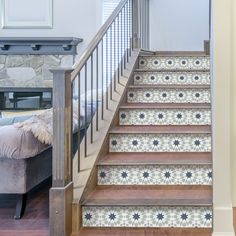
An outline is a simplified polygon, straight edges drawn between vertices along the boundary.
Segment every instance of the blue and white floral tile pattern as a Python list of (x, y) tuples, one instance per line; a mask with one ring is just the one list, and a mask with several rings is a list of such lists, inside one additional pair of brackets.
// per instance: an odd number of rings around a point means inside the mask
[(148, 89), (144, 88), (146, 89), (129, 89), (128, 92), (128, 97), (127, 99), (129, 103), (210, 103), (210, 90), (208, 89), (162, 89), (152, 88)]
[(163, 56), (153, 56), (155, 57), (149, 56), (139, 57), (139, 67), (140, 69), (144, 69), (171, 70), (209, 70), (210, 68), (210, 58), (207, 56), (192, 57), (190, 56), (179, 57), (167, 56), (169, 57)]
[(110, 141), (109, 146), (110, 152), (211, 152), (211, 135), (209, 134), (110, 134)]
[(169, 207), (147, 206), (146, 207), (140, 206), (131, 206), (99, 207), (92, 206), (88, 207), (82, 207), (83, 215), (83, 227), (169, 227), (192, 228), (212, 228), (212, 211), (210, 207)]
[(139, 166), (100, 166), (98, 170), (98, 185), (212, 185), (212, 170), (209, 165), (158, 165), (154, 166), (141, 165)]
[(208, 72), (135, 72), (134, 79), (134, 85), (153, 85), (151, 84), (160, 85), (210, 85), (210, 73)]
[(121, 109), (119, 115), (119, 121), (120, 125), (211, 125), (211, 113), (210, 109), (130, 109), (132, 110), (125, 109)]

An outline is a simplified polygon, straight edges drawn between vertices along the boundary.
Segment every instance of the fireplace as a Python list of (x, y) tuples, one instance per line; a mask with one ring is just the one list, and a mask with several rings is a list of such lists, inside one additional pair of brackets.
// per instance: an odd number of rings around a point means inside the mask
[(52, 75), (49, 69), (53, 67), (70, 67), (74, 64), (77, 51), (77, 45), (82, 42), (82, 39), (76, 38), (0, 38), (0, 87), (22, 87), (26, 88), (43, 87), (52, 87)]

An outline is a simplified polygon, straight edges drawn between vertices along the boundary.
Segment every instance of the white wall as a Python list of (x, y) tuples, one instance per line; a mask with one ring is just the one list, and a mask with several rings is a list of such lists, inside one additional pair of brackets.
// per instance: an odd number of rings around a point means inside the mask
[(195, 51), (203, 50), (203, 41), (209, 39), (209, 0), (150, 0), (150, 50), (173, 51)]
[[(0, 37), (79, 37), (84, 39), (83, 43), (79, 45), (79, 55), (84, 49), (95, 34), (101, 25), (102, 21), (102, 0), (53, 0), (53, 29), (4, 29), (0, 28)], [(19, 9), (19, 11), (32, 11), (35, 9), (30, 9)], [(0, 20), (2, 18), (0, 15)]]

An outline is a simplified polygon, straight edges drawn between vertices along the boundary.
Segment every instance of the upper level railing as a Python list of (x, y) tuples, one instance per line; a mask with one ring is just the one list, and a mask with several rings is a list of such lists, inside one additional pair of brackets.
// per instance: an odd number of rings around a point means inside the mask
[[(142, 40), (140, 38), (145, 27), (140, 25), (142, 18), (140, 3), (147, 0), (122, 0), (117, 7), (93, 39), (83, 54), (73, 68), (60, 68), (51, 70), (53, 73), (53, 185), (50, 194), (50, 236), (56, 236), (69, 235), (71, 231), (71, 205), (73, 197), (73, 159), (74, 151), (78, 152), (78, 165), (77, 169), (79, 173), (82, 170), (80, 164), (82, 159), (88, 157), (88, 146), (94, 143), (94, 133), (98, 131), (100, 127), (100, 123), (104, 120), (104, 112), (108, 110), (121, 79), (130, 57), (134, 48), (140, 48)], [(84, 149), (82, 153), (80, 149)]]

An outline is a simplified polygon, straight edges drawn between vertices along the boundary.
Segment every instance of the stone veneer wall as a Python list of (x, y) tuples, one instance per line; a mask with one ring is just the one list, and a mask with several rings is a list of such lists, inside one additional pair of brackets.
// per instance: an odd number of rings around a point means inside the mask
[(59, 66), (64, 67), (71, 67), (74, 63), (74, 55), (0, 55), (0, 87), (52, 87), (52, 74), (49, 70), (50, 68)]

